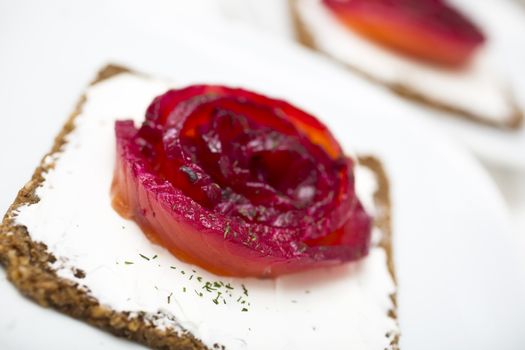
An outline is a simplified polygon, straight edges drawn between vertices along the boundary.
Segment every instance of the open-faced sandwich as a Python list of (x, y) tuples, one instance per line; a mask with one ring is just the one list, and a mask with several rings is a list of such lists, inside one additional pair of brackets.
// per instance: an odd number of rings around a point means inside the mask
[(110, 66), (102, 70), (94, 83), (89, 87), (53, 145), (4, 217), (0, 233), (0, 260), (5, 267), (10, 281), (27, 297), (118, 335), (158, 349), (398, 349), (399, 333), (396, 317), (395, 280), (391, 246), (389, 183), (379, 160), (369, 155), (352, 156), (345, 154), (331, 132), (315, 117), (287, 102), (242, 89), (216, 85), (179, 86), (137, 74), (120, 67)]
[(437, 109), (481, 123), (502, 129), (517, 130), (522, 124), (522, 111), (514, 101), (512, 92), (498, 61), (492, 33), (488, 32), (489, 28), (481, 27), (444, 0), (290, 0), (297, 37), (303, 44), (320, 51), (373, 81), (382, 84), (398, 94)]

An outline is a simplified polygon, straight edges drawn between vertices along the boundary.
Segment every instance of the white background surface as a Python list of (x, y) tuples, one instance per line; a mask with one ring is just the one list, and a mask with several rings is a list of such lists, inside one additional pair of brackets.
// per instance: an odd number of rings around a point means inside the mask
[[(188, 38), (192, 38), (192, 28), (202, 22), (205, 27), (217, 15), (249, 21), (276, 34), (289, 32), (286, 25), (266, 25), (268, 17), (285, 17), (284, 12), (276, 13), (255, 1), (241, 3), (236, 0), (226, 0), (222, 2), (194, 1), (190, 3), (157, 1), (144, 12), (138, 4), (118, 1), (79, 3), (73, 7), (67, 1), (31, 2), (0, 2), (0, 167), (0, 210), (4, 211), (33, 170), (45, 150), (49, 149), (51, 139), (60, 128), (79, 94), (98, 68), (108, 61), (124, 61), (134, 55), (130, 63), (153, 74), (176, 77), (176, 69), (167, 71), (168, 60), (164, 53), (169, 51), (170, 42), (166, 40), (162, 50), (140, 37), (123, 32), (139, 29), (145, 35), (158, 34), (165, 39), (171, 30), (177, 29), (180, 34), (181, 24), (187, 22)], [(478, 214), (494, 209), (494, 216), (479, 218), (480, 231), (488, 227), (504, 237), (501, 244), (495, 242), (495, 256), (515, 245), (520, 246), (525, 256), (525, 176), (522, 172), (505, 167), (486, 164), (504, 194), (513, 219), (514, 233), (510, 236), (501, 202), (488, 181), (468, 158), (460, 154), (457, 159), (466, 175), (472, 176), (472, 189), (482, 185), (479, 198), (473, 193), (464, 194), (481, 202), (487, 197), (493, 202), (484, 206), (476, 202), (471, 205), (479, 209)], [(62, 336), (58, 348), (92, 348), (101, 345), (110, 348), (135, 346), (114, 339), (100, 332), (28, 303), (17, 302), (17, 309), (10, 308), (12, 301), (18, 299), (16, 292), (4, 280), (0, 280), (0, 310), (7, 310), (12, 317), (3, 317), (0, 326), (0, 345), (2, 345), (2, 331), (16, 330), (17, 334), (28, 334), (41, 344), (54, 344), (57, 334), (42, 325), (48, 325), (76, 337)], [(487, 316), (482, 310), (469, 315), (453, 314), (434, 320), (434, 324), (445, 324), (434, 331), (413, 323), (427, 311), (436, 311), (430, 302), (411, 318), (405, 318), (407, 349), (417, 349), (418, 334), (451, 340), (450, 345), (466, 337), (472, 340), (475, 334), (462, 334), (463, 331), (474, 332), (474, 328), (458, 329), (454, 332), (440, 333), (448, 329), (446, 323), (475, 326), (478, 321), (480, 331), (501, 333), (498, 316), (508, 316), (509, 310), (493, 308), (494, 324), (483, 323)], [(486, 275), (499, 273), (485, 260), (490, 258), (483, 249), (469, 256), (473, 260), (466, 264), (452, 260), (443, 262), (447, 269), (453, 269), (456, 262), (463, 267), (461, 271), (473, 274), (479, 278), (485, 272), (478, 269), (487, 268)], [(427, 285), (420, 286), (422, 293), (429, 288), (438, 288), (444, 300), (453, 296), (457, 302), (475, 303), (478, 296), (466, 294), (454, 289), (432, 284), (431, 272), (439, 272), (439, 266), (429, 264), (437, 270), (417, 273)], [(466, 278), (475, 284), (468, 287), (482, 289), (511, 301), (516, 300), (511, 284), (502, 295), (494, 286), (477, 284), (480, 280)], [(326, 77), (322, 71), (308, 70), (304, 67), (289, 67), (284, 59), (283, 64), (292, 76), (311, 72), (310, 83)], [(242, 32), (236, 44), (254, 52), (245, 58), (257, 61), (258, 42), (251, 42)], [(210, 37), (210, 46), (216, 49), (216, 58), (220, 65), (228, 65), (228, 56), (222, 52), (219, 44)], [(10, 348), (28, 349), (28, 338), (11, 338)], [(413, 288), (411, 297), (401, 295), (402, 300), (414, 300), (424, 307), (424, 300), (418, 300), (417, 288)], [(495, 304), (510, 309), (521, 310), (522, 305), (507, 304), (501, 300), (496, 300)], [(415, 269), (406, 262), (399, 267), (413, 278)], [(500, 271), (503, 280), (508, 282), (516, 271)], [(279, 66), (279, 52), (272, 52), (270, 61)], [(491, 236), (485, 236), (480, 246), (491, 244)], [(281, 8), (283, 3), (271, 0), (267, 2)], [(445, 142), (443, 153), (454, 147)], [(78, 334), (87, 341), (78, 342)], [(425, 256), (422, 252), (418, 257), (424, 261)], [(198, 50), (194, 61), (199, 61)], [(460, 310), (463, 305), (452, 305)], [(487, 344), (478, 344), (482, 348)]]

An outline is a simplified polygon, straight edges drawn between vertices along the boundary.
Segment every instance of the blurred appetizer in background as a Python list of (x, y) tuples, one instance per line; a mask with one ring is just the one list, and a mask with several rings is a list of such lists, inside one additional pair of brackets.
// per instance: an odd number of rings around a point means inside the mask
[(513, 93), (503, 71), (495, 58), (495, 46), (491, 43), (492, 35), (482, 23), (476, 23), (449, 3), (441, 0), (290, 0), (296, 33), (299, 41), (309, 47), (324, 53), (371, 80), (387, 87), (397, 94), (431, 107), (493, 127), (509, 130), (518, 130), (522, 126), (523, 113), (513, 98)]

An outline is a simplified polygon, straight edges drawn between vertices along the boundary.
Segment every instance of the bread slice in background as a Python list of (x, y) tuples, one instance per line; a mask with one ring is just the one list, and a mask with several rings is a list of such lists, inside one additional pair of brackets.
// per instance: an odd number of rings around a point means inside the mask
[[(50, 307), (121, 337), (135, 341), (156, 349), (207, 349), (206, 345), (189, 331), (168, 325), (161, 328), (152, 315), (145, 311), (116, 311), (95, 298), (88, 285), (82, 283), (90, 272), (73, 266), (70, 277), (65, 276), (56, 269), (57, 264), (69, 257), (55, 255), (44, 243), (33, 240), (32, 234), (25, 226), (18, 223), (17, 218), (21, 209), (39, 203), (38, 188), (46, 186), (46, 175), (52, 172), (68, 144), (75, 141), (72, 134), (77, 125), (77, 117), (82, 114), (87, 99), (86, 95), (81, 97), (74, 111), (57, 137), (51, 150), (43, 159), (30, 180), (19, 192), (16, 199), (5, 215), (0, 230), (0, 262), (6, 269), (8, 278), (22, 294), (44, 307)], [(391, 279), (395, 282), (395, 273), (392, 256), (391, 233), (391, 212), (388, 180), (379, 160), (370, 156), (359, 157), (360, 165), (367, 168), (374, 174), (377, 181), (377, 189), (374, 194), (375, 212), (375, 224), (382, 234), (379, 241), (375, 242), (386, 253), (386, 262)], [(96, 85), (130, 71), (126, 68), (110, 65), (101, 70), (92, 85)], [(395, 291), (390, 296), (392, 304), (387, 316), (394, 321), (398, 318)], [(399, 334), (395, 328), (391, 334), (387, 334), (390, 349), (398, 349)], [(208, 347), (221, 348), (221, 344), (208, 345)], [(64, 203), (64, 205), (77, 205), (74, 203)], [(384, 333), (376, 337), (385, 337)]]
[[(374, 43), (345, 27), (323, 5), (320, 0), (289, 0), (292, 20), (297, 40), (305, 46), (320, 52), (337, 61), (356, 73), (387, 88), (396, 94), (415, 102), (455, 116), (492, 127), (505, 130), (519, 130), (523, 122), (523, 112), (514, 100), (510, 87), (504, 80), (488, 54), (494, 48), (489, 45), (489, 50), (482, 49), (468, 66), (457, 71), (437, 68), (393, 52)], [(330, 35), (330, 42), (324, 38)]]

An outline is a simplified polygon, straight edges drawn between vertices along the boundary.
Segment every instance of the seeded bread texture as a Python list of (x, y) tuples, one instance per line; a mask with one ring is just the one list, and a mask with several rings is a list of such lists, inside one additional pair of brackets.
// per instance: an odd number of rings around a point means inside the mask
[[(482, 116), (457, 106), (449, 104), (422, 93), (409, 86), (401, 82), (393, 83), (383, 81), (373, 76), (366, 72), (344, 62), (339, 62), (350, 70), (363, 77), (377, 84), (382, 85), (401, 97), (408, 99), (416, 103), (442, 111), (453, 117), (457, 117), (468, 120), (488, 126), (504, 130), (519, 130), (523, 123), (523, 112), (520, 108), (514, 101), (513, 97), (509, 93), (508, 100), (512, 107), (512, 113), (500, 121), (490, 120)], [(296, 40), (305, 46), (328, 56), (332, 59), (335, 59), (319, 49), (315, 42), (314, 37), (307, 26), (302, 19), (297, 4), (299, 0), (288, 0), (292, 22), (294, 29)]]
[[(141, 343), (153, 349), (201, 350), (207, 348), (202, 342), (188, 332), (180, 333), (170, 329), (162, 330), (154, 326), (150, 315), (115, 311), (101, 304), (81, 285), (58, 276), (51, 266), (58, 258), (49, 253), (45, 244), (33, 241), (26, 227), (16, 224), (17, 209), (22, 206), (36, 203), (40, 200), (36, 194), (37, 188), (45, 182), (44, 174), (55, 166), (43, 160), (48, 156), (59, 157), (66, 142), (67, 135), (74, 130), (76, 117), (81, 113), (85, 99), (84, 95), (78, 102), (75, 109), (57, 137), (51, 150), (43, 159), (31, 178), (19, 192), (14, 202), (7, 211), (0, 226), (0, 263), (5, 267), (8, 279), (26, 297), (45, 307), (50, 307), (70, 316), (107, 331), (117, 336)], [(359, 162), (375, 173), (380, 187), (374, 197), (379, 214), (375, 223), (384, 233), (381, 243), (387, 254), (389, 271), (395, 281), (395, 276), (392, 256), (389, 184), (380, 162), (372, 157), (360, 157)], [(110, 65), (102, 69), (92, 84), (93, 85), (129, 70), (120, 66)], [(399, 335), (389, 336), (392, 340), (390, 350), (398, 349)], [(395, 308), (389, 311), (389, 316), (396, 319), (396, 297), (394, 293), (391, 297)], [(85, 277), (85, 272), (75, 269), (75, 277), (80, 278)], [(225, 348), (216, 343), (214, 349)]]

